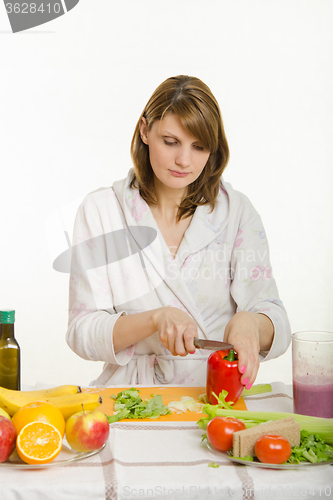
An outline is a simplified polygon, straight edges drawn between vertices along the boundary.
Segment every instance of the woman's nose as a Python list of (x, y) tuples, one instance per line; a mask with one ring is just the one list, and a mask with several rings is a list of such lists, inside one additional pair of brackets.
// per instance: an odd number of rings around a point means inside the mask
[(188, 167), (191, 163), (191, 152), (188, 150), (184, 148), (183, 148), (177, 152), (176, 163), (178, 165), (184, 168)]

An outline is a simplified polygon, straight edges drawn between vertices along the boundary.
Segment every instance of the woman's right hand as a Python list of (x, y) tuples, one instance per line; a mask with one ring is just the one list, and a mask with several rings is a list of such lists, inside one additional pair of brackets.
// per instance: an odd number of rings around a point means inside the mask
[(162, 307), (155, 310), (152, 317), (153, 323), (159, 334), (159, 337), (163, 345), (175, 356), (185, 356), (189, 353), (195, 352), (195, 347), (193, 341), (194, 338), (198, 336), (197, 324), (188, 314), (177, 308), (173, 307)]

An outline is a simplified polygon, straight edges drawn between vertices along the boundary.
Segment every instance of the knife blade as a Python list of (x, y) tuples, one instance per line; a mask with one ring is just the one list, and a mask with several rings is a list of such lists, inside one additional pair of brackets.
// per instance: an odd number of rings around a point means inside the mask
[(219, 341), (210, 340), (194, 338), (193, 341), (196, 348), (212, 350), (229, 350), (233, 348), (233, 345), (225, 342)]

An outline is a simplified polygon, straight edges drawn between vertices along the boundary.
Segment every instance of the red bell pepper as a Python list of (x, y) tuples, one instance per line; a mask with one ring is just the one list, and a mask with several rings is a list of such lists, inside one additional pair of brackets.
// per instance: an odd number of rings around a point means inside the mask
[(210, 404), (217, 404), (218, 402), (216, 398), (211, 394), (214, 393), (218, 396), (222, 390), (226, 390), (228, 394), (225, 400), (230, 401), (237, 402), (241, 395), (244, 388), (244, 386), (241, 382), (242, 375), (238, 368), (238, 359), (231, 360), (234, 356), (234, 351), (221, 350), (223, 351), (215, 351), (209, 356), (207, 366), (207, 377), (206, 394)]

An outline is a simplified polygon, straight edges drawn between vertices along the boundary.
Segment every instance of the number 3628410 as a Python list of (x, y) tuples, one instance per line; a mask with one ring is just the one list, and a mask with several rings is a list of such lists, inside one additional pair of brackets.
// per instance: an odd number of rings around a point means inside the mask
[(17, 14), (27, 14), (48, 13), (52, 13), (59, 14), (62, 9), (60, 3), (53, 3), (55, 4), (47, 3), (32, 3), (34, 2), (28, 3), (11, 3), (9, 2), (5, 4), (5, 6), (8, 14), (14, 13)]

